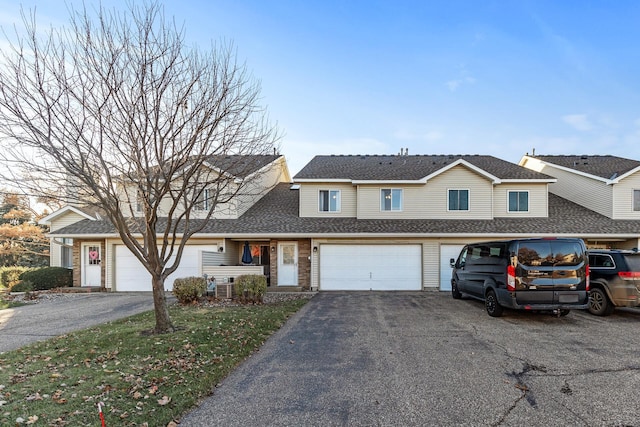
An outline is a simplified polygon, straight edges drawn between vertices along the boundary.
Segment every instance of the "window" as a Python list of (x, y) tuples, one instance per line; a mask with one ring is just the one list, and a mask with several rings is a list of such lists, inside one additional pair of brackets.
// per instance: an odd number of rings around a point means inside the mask
[(61, 267), (69, 268), (73, 268), (73, 239), (67, 238), (62, 238), (61, 242), (61, 264), (60, 262)]
[(142, 212), (143, 202), (143, 196), (142, 192), (138, 190), (136, 194), (136, 212)]
[(341, 208), (341, 194), (339, 190), (319, 190), (319, 212), (339, 212)]
[(640, 211), (640, 190), (633, 190), (633, 210), (636, 211)]
[(508, 212), (528, 212), (528, 191), (508, 191)]
[(402, 211), (402, 189), (381, 189), (381, 211)]
[(448, 197), (448, 211), (469, 211), (469, 190), (449, 190)]
[(203, 210), (205, 211), (210, 209), (211, 201), (211, 190), (207, 189), (203, 189), (199, 195), (194, 206), (195, 211), (196, 210)]

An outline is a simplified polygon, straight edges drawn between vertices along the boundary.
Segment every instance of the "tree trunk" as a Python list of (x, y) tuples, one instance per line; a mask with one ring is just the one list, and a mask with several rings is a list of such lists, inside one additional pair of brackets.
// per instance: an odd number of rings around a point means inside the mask
[(154, 304), (156, 324), (154, 331), (156, 333), (165, 333), (174, 332), (175, 330), (170, 318), (164, 290), (164, 282), (162, 279), (153, 277), (152, 280)]

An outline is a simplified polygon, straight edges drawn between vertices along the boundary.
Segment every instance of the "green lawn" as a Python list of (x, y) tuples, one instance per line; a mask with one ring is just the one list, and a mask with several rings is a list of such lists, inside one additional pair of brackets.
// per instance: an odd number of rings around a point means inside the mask
[(170, 311), (173, 322), (180, 330), (172, 334), (158, 335), (145, 335), (140, 332), (154, 328), (153, 311), (66, 335), (0, 355), (0, 425), (15, 425), (22, 419), (23, 424), (65, 426), (100, 425), (97, 402), (104, 402), (103, 412), (107, 426), (165, 426), (191, 409), (204, 397), (209, 395), (213, 387), (258, 347), (293, 314), (308, 301), (304, 299), (258, 306), (224, 307), (171, 306)]
[(19, 302), (8, 301), (1, 298), (0, 299), (0, 310), (1, 310), (9, 308), (18, 307), (26, 304)]

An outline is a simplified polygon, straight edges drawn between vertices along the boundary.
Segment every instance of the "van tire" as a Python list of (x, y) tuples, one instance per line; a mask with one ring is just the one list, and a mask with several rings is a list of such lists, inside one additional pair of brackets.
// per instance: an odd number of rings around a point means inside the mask
[(614, 308), (613, 304), (609, 300), (605, 292), (600, 288), (594, 288), (590, 290), (589, 301), (589, 305), (588, 310), (591, 314), (599, 316), (605, 316), (609, 315), (613, 312)]
[(455, 299), (461, 299), (462, 295), (459, 291), (457, 286), (457, 282), (454, 280), (452, 280), (451, 285), (452, 298)]
[(496, 294), (494, 290), (490, 289), (487, 293), (485, 299), (485, 307), (488, 314), (492, 317), (500, 317), (503, 312), (503, 307), (499, 303)]

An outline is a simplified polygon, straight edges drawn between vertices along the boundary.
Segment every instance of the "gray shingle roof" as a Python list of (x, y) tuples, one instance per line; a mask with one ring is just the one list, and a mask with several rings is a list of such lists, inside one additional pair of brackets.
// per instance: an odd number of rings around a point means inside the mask
[[(640, 235), (640, 221), (630, 220), (613, 220), (553, 194), (549, 194), (549, 218), (496, 218), (492, 220), (409, 219), (304, 218), (298, 217), (299, 207), (298, 191), (290, 189), (290, 184), (282, 183), (277, 186), (260, 200), (240, 218), (235, 220), (212, 220), (208, 222), (202, 232), (207, 233), (225, 235), (231, 234), (249, 236), (253, 234), (270, 235), (275, 238), (281, 235), (297, 235), (320, 236), (333, 233), (338, 234), (375, 233), (395, 235), (436, 234), (504, 234), (525, 235), (530, 234), (599, 235), (603, 236), (612, 234), (625, 235)], [(115, 230), (108, 221), (96, 221), (84, 220), (59, 230), (55, 234), (76, 235), (114, 234)]]
[(207, 159), (213, 166), (235, 177), (243, 178), (259, 170), (263, 167), (281, 157), (281, 155), (231, 155), (227, 156), (211, 156)]
[(531, 157), (550, 163), (583, 172), (592, 175), (607, 179), (613, 179), (626, 173), (636, 168), (640, 167), (640, 161), (619, 157), (608, 155), (536, 155)]
[(492, 156), (480, 155), (332, 155), (330, 156), (316, 156), (294, 177), (294, 181), (300, 179), (337, 179), (360, 180), (418, 180), (442, 169), (461, 159), (501, 179), (553, 179), (551, 177)]

